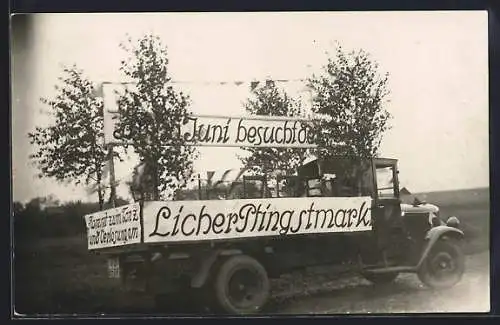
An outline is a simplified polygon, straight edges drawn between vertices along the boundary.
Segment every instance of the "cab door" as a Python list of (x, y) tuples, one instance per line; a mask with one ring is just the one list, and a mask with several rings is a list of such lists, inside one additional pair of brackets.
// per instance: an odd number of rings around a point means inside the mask
[(373, 164), (375, 179), (375, 197), (373, 211), (373, 226), (376, 236), (377, 242), (377, 246), (382, 263), (386, 266), (401, 265), (404, 261), (408, 244), (408, 240), (404, 226), (401, 210), (401, 203), (399, 195), (399, 185), (398, 178), (397, 161), (392, 159), (375, 159)]

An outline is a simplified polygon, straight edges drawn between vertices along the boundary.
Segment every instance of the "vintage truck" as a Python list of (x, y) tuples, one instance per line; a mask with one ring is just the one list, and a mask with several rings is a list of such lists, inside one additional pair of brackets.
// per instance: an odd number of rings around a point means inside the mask
[(451, 287), (461, 280), (465, 266), (461, 245), (464, 235), (455, 216), (444, 221), (436, 206), (422, 202), (403, 204), (400, 197), (397, 160), (380, 158), (362, 159), (340, 158), (316, 159), (299, 167), (293, 176), (276, 176), (272, 187), (268, 175), (243, 175), (241, 185), (243, 197), (219, 200), (159, 201), (141, 201), (85, 216), (89, 251), (108, 255), (109, 277), (123, 280), (123, 285), (132, 290), (146, 290), (157, 297), (158, 303), (178, 302), (183, 299), (191, 303), (206, 303), (218, 311), (234, 314), (256, 313), (262, 310), (270, 296), (270, 280), (290, 271), (318, 265), (342, 265), (357, 272), (375, 284), (389, 283), (403, 272), (415, 273), (424, 284), (436, 288)]

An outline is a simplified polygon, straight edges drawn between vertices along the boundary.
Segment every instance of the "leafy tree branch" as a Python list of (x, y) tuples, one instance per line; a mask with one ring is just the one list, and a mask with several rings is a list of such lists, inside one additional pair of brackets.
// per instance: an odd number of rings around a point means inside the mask
[(88, 184), (93, 181), (97, 182), (99, 202), (101, 209), (104, 202), (104, 189), (101, 185), (103, 178), (103, 169), (106, 165), (107, 153), (103, 143), (103, 106), (102, 99), (94, 97), (94, 86), (90, 80), (83, 75), (83, 71), (74, 66), (63, 68), (62, 75), (59, 79), (61, 85), (55, 85), (56, 95), (52, 98), (41, 98), (41, 102), (48, 107), (53, 117), (53, 123), (47, 126), (37, 126), (34, 131), (28, 134), (30, 141), (35, 147), (35, 151), (30, 157), (40, 171), (39, 177), (47, 177), (54, 178), (59, 181), (69, 181), (75, 184), (83, 183)]
[(387, 88), (388, 74), (381, 74), (377, 63), (371, 59), (369, 54), (363, 50), (346, 52), (338, 45), (335, 55), (329, 59), (321, 75), (309, 78), (309, 86), (314, 93), (312, 111), (323, 118), (318, 120), (315, 128), (320, 147), (315, 153), (321, 157), (336, 155), (364, 157), (372, 157), (378, 155), (379, 148), (384, 134), (389, 128), (389, 122), (391, 115), (384, 107), (389, 92)]
[[(255, 115), (301, 117), (304, 115), (300, 103), (287, 95), (285, 91), (279, 89), (274, 82), (268, 81), (265, 86), (255, 89), (253, 98), (249, 98), (245, 104), (246, 111)], [(247, 157), (240, 157), (240, 159), (246, 166), (255, 168), (259, 172), (267, 174), (276, 171), (281, 171), (285, 174), (292, 174), (297, 166), (301, 164), (305, 158), (306, 153), (305, 149), (297, 148), (242, 148), (251, 154)]]
[(177, 190), (185, 186), (192, 173), (192, 167), (195, 151), (192, 146), (187, 146), (185, 141), (180, 135), (180, 127), (188, 121), (190, 100), (188, 96), (174, 89), (169, 75), (167, 49), (161, 42), (159, 38), (153, 35), (146, 35), (137, 40), (129, 39), (121, 45), (128, 55), (127, 59), (122, 61), (121, 70), (126, 77), (135, 82), (135, 89), (129, 89), (118, 99), (118, 104), (121, 115), (117, 125), (118, 135), (133, 147), (134, 151), (138, 154), (142, 163), (147, 167), (142, 170), (147, 171), (149, 183), (146, 187), (151, 191), (155, 200), (162, 198), (172, 198)]

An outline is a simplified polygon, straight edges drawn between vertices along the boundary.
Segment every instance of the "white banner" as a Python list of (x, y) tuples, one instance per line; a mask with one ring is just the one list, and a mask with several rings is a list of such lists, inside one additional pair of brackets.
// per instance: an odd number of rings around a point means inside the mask
[(141, 234), (140, 207), (138, 203), (134, 203), (116, 208), (101, 211), (91, 214), (85, 216), (85, 220), (87, 229), (88, 250), (128, 245), (141, 242)]
[(192, 115), (188, 123), (181, 128), (181, 134), (188, 143), (204, 146), (231, 146), (254, 147), (296, 147), (305, 148), (316, 147), (314, 141), (310, 123), (304, 119), (289, 117), (267, 116), (228, 117), (220, 116), (201, 116)]
[(145, 202), (143, 207), (144, 229), (144, 243), (210, 240), (266, 236), (279, 236), (299, 234), (367, 231), (372, 229), (371, 216), (371, 197), (334, 198), (318, 197), (306, 197), (304, 198), (254, 199), (230, 200)]
[[(305, 118), (270, 116), (253, 116), (237, 117), (202, 115), (192, 115), (192, 118), (187, 125), (183, 126), (181, 131), (184, 137), (188, 139), (190, 143), (202, 146), (236, 146), (259, 147), (297, 147), (301, 148), (316, 147), (310, 131), (309, 119)], [(119, 82), (103, 82), (96, 96), (103, 97), (104, 105), (104, 143), (123, 144), (123, 139), (118, 138), (115, 133), (115, 127), (120, 117), (118, 106), (118, 98), (124, 94), (126, 89), (133, 91), (138, 90), (134, 83)], [(218, 83), (217, 88), (197, 87), (190, 89), (187, 85), (183, 85), (184, 88), (188, 87), (189, 93), (194, 92), (192, 97), (195, 102), (196, 111), (209, 111), (206, 106), (221, 105), (221, 97), (212, 95), (223, 91), (230, 92), (226, 94), (234, 95), (236, 90), (232, 88), (225, 90)], [(222, 102), (222, 106), (240, 105), (240, 98), (236, 101)], [(305, 91), (301, 82), (293, 88), (293, 91), (301, 93)], [(248, 90), (241, 94), (243, 100), (249, 95)]]

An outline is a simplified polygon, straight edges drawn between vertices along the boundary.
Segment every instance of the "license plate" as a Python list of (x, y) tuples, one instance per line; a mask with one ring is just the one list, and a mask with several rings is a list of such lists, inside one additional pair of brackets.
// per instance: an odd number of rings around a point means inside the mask
[(120, 278), (120, 265), (119, 260), (116, 256), (116, 258), (108, 258), (108, 277), (111, 278)]

